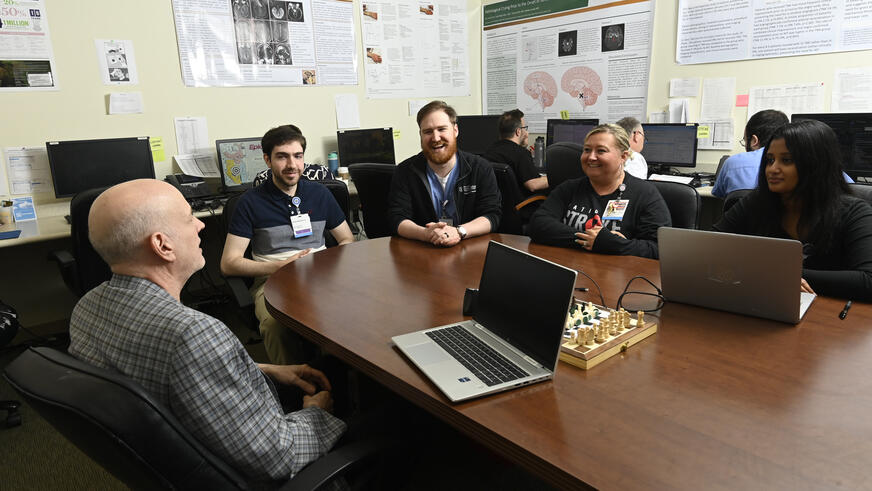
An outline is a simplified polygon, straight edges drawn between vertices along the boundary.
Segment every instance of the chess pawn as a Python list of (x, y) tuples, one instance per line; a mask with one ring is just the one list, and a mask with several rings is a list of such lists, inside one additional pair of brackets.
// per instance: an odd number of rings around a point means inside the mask
[(600, 323), (597, 329), (595, 340), (598, 343), (603, 343), (606, 341), (607, 333), (607, 329), (604, 323)]
[(588, 346), (592, 346), (594, 344), (595, 332), (594, 328), (592, 327), (587, 327), (589, 328), (585, 328), (584, 339), (584, 345)]
[(640, 328), (644, 326), (644, 312), (640, 309), (637, 313), (637, 327), (641, 327)]
[(617, 333), (617, 322), (616, 315), (611, 315), (609, 318), (609, 323), (608, 334), (612, 336), (616, 335)]
[(617, 327), (616, 332), (620, 333), (625, 331), (625, 317), (623, 312), (621, 312), (617, 320)]

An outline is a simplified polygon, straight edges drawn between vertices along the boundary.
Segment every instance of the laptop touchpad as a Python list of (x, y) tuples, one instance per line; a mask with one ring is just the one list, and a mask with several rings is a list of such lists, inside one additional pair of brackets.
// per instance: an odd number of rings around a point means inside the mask
[(444, 350), (434, 343), (424, 343), (407, 347), (406, 349), (410, 357), (415, 360), (421, 365), (428, 365), (441, 362), (447, 360), (453, 360)]

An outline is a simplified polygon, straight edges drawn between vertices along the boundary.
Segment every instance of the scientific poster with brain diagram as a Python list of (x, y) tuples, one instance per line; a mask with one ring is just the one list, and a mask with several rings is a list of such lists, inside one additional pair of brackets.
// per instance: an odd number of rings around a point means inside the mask
[(650, 0), (609, 1), (595, 0), (547, 0), (536, 2), (521, 0), (510, 0), (485, 6), (483, 14), (482, 64), (483, 80), (483, 113), (498, 114), (517, 107), (524, 112), (530, 132), (545, 133), (547, 119), (562, 118), (595, 118), (603, 122), (614, 122), (625, 116), (634, 116), (645, 122), (654, 2)]

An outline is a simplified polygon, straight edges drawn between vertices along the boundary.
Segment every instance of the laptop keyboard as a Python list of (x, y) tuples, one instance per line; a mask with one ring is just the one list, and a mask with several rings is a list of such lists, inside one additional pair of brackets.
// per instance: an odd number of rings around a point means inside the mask
[(426, 332), (426, 334), (487, 385), (492, 386), (524, 377), (530, 375), (500, 354), (495, 351), (465, 329), (459, 326), (451, 326), (442, 329)]

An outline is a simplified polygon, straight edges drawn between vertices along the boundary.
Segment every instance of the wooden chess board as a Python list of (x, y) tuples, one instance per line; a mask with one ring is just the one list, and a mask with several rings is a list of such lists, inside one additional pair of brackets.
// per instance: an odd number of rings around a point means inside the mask
[(570, 309), (564, 333), (564, 341), (561, 346), (560, 360), (585, 369), (591, 368), (634, 345), (657, 332), (657, 324), (642, 315), (640, 324), (640, 313), (632, 315), (625, 311), (617, 311), (590, 303), (576, 302)]

